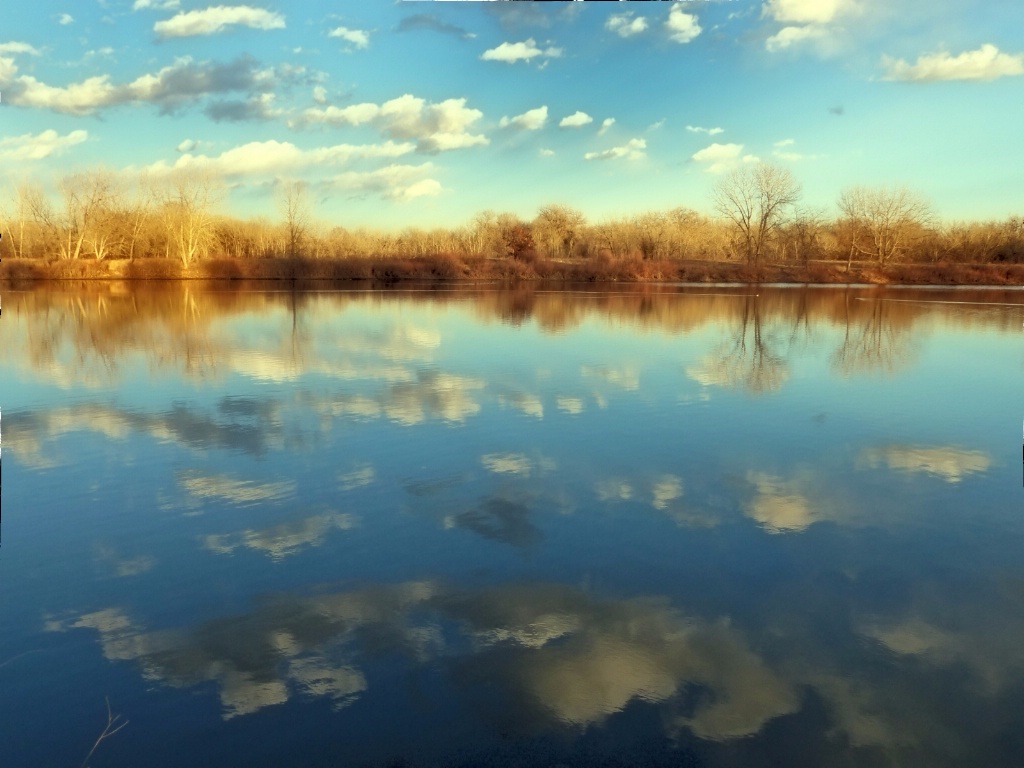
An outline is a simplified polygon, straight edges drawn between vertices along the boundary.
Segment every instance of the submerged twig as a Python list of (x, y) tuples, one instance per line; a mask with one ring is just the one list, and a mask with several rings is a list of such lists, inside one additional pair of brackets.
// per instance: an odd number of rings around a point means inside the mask
[(126, 726), (129, 721), (125, 720), (119, 724), (116, 723), (122, 718), (120, 714), (114, 715), (109, 704), (109, 698), (105, 697), (108, 715), (107, 725), (97, 739), (83, 761), (81, 768), (86, 768), (88, 762), (102, 741), (107, 738), (114, 735)]

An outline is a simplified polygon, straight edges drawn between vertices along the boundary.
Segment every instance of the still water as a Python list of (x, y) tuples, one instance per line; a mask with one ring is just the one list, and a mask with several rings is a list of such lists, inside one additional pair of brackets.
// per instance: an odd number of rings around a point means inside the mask
[(0, 379), (5, 477), (0, 572), (0, 765), (90, 766), (1021, 766), (1024, 754), (1024, 526), (1019, 446), (1024, 372), (1024, 294), (1017, 291), (665, 286), (578, 290), (475, 288), (290, 292), (170, 285), (158, 289), (115, 286), (2, 293)]

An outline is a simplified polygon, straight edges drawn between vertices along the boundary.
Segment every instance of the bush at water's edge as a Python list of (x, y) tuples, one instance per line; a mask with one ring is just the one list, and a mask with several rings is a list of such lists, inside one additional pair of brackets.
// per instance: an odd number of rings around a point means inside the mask
[(549, 280), (580, 282), (707, 282), (840, 284), (845, 283), (955, 285), (1024, 285), (1024, 265), (956, 264), (857, 266), (848, 272), (845, 264), (814, 263), (793, 265), (769, 264), (756, 266), (726, 262), (600, 257), (582, 261), (496, 259), (439, 254), (434, 256), (412, 257), (329, 259), (288, 258), (239, 260), (224, 258), (202, 260), (184, 268), (179, 260), (169, 259), (45, 261), (7, 258), (0, 262), (0, 281), (19, 284), (48, 280), (118, 279), (125, 280), (196, 279), (240, 280), (372, 280), (380, 282), (407, 280), (490, 280), (494, 281)]

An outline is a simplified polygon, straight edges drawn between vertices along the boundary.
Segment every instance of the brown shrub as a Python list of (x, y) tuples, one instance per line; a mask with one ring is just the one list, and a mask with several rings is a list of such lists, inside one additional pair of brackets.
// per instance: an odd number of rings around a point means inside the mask
[(182, 275), (182, 267), (181, 262), (175, 259), (163, 258), (148, 258), (133, 260), (125, 270), (124, 277), (128, 279), (180, 279)]

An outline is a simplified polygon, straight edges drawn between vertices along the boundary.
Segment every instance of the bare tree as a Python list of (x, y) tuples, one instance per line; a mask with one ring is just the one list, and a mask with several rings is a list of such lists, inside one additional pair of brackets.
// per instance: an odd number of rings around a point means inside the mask
[(162, 213), (170, 235), (184, 266), (187, 266), (208, 251), (214, 232), (214, 214), (223, 192), (222, 181), (207, 169), (182, 169), (174, 173), (170, 180), (164, 196)]
[(851, 249), (871, 256), (881, 264), (889, 263), (901, 255), (916, 232), (920, 232), (932, 219), (931, 209), (927, 201), (918, 194), (904, 187), (880, 187), (870, 188), (857, 186), (844, 189), (839, 196), (838, 207), (854, 224), (855, 228)]
[(549, 256), (571, 256), (577, 242), (582, 236), (586, 221), (583, 213), (566, 205), (556, 204), (548, 204), (541, 208), (533, 224), (534, 237), (543, 244)]
[(311, 208), (307, 186), (302, 181), (291, 181), (284, 184), (279, 191), (278, 206), (284, 218), (287, 235), (287, 255), (291, 257), (301, 255), (303, 248), (303, 242), (307, 237), (311, 223)]
[(715, 188), (714, 199), (717, 210), (734, 224), (740, 249), (749, 263), (760, 263), (768, 243), (783, 222), (787, 208), (795, 204), (800, 194), (800, 186), (789, 171), (768, 163), (758, 162), (745, 165), (724, 177)]

